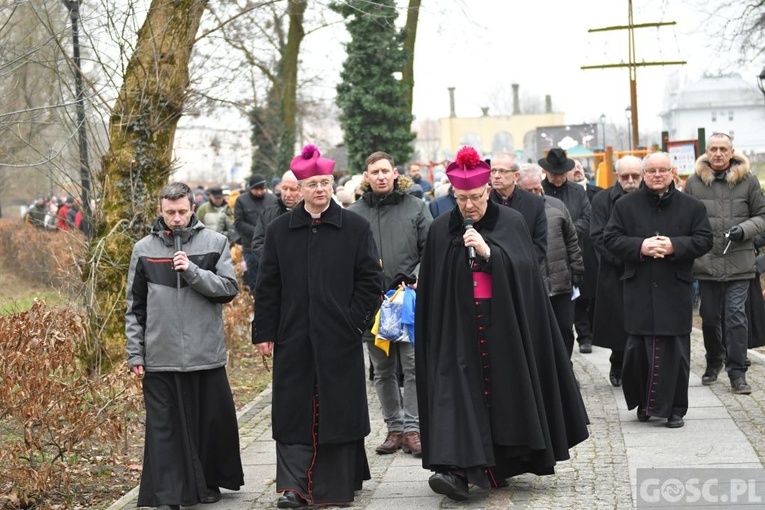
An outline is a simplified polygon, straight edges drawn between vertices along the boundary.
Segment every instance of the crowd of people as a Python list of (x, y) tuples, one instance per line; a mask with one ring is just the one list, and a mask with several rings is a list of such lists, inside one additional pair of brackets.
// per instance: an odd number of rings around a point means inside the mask
[[(750, 329), (765, 313), (761, 300), (748, 300), (756, 277), (754, 238), (765, 230), (765, 198), (744, 156), (734, 152), (730, 135), (713, 133), (681, 191), (671, 155), (655, 151), (643, 159), (627, 155), (616, 163), (616, 184), (604, 190), (588, 182), (581, 164), (556, 147), (535, 164), (505, 152), (484, 160), (473, 147), (464, 147), (433, 183), (424, 177), (422, 164), (398, 167), (390, 155), (379, 150), (368, 155), (362, 175), (334, 182), (335, 163), (310, 144), (304, 148), (281, 177), (271, 182), (257, 173), (236, 194), (218, 186), (195, 192), (183, 183), (168, 184), (159, 196), (159, 216), (152, 232), (134, 247), (128, 279), (127, 349), (130, 371), (142, 377), (147, 413), (146, 449), (139, 504), (168, 509), (220, 500), (220, 487), (237, 490), (243, 483), (233, 407), (225, 371), (222, 306), (239, 292), (229, 251), (241, 246), (246, 286), (254, 298), (252, 341), (260, 355), (273, 357), (272, 429), (276, 445), (278, 508), (349, 504), (371, 475), (363, 440), (370, 433), (365, 358), (388, 433), (374, 454), (391, 455), (399, 450), (422, 459), (432, 491), (457, 501), (468, 499), (471, 485), (484, 488), (506, 487), (508, 478), (522, 473), (553, 474), (556, 463), (568, 459), (570, 449), (588, 438), (588, 418), (571, 360), (576, 340), (585, 356), (597, 345), (611, 350), (609, 383), (622, 388), (627, 406), (642, 421), (664, 417), (667, 428), (682, 428), (687, 411), (694, 284), (698, 282), (707, 365), (702, 384), (713, 384), (724, 366), (734, 393), (748, 395), (746, 348), (759, 339)], [(412, 334), (382, 338), (379, 315), (387, 290), (410, 289), (417, 300), (403, 304), (400, 321), (413, 325)]]
[(39, 229), (50, 231), (61, 231), (76, 230), (88, 233), (91, 222), (83, 210), (80, 197), (62, 197), (39, 195), (27, 209), (23, 216), (25, 223)]

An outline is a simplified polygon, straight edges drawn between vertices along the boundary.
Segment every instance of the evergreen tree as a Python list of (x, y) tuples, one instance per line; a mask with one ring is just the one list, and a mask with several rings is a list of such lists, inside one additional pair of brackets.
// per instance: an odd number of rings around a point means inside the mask
[(412, 153), (411, 143), (416, 136), (411, 131), (412, 116), (408, 106), (406, 86), (394, 77), (395, 72), (401, 73), (407, 60), (402, 48), (403, 36), (395, 27), (396, 12), (394, 0), (379, 0), (373, 3), (363, 0), (348, 0), (341, 4), (335, 4), (331, 7), (344, 17), (351, 39), (346, 48), (347, 54), (341, 75), (341, 82), (337, 88), (337, 104), (341, 111), (340, 120), (348, 153), (349, 172), (356, 173), (364, 170), (364, 160), (370, 153), (380, 150), (390, 153), (397, 163), (405, 163)]

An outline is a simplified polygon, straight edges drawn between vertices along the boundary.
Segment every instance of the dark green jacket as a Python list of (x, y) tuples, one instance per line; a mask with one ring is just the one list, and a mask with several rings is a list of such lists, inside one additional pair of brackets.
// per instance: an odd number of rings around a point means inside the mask
[(433, 220), (426, 203), (422, 200), (408, 194), (407, 190), (411, 187), (411, 180), (405, 176), (399, 176), (392, 192), (383, 196), (379, 196), (370, 191), (365, 192), (361, 199), (353, 203), (348, 209), (367, 219), (370, 223), (374, 239), (378, 249), (384, 273), (384, 284), (386, 289), (400, 272), (408, 275), (419, 274), (419, 265), (430, 225)]
[[(748, 159), (740, 154), (735, 154), (731, 161), (731, 166), (723, 179), (718, 179), (708, 163), (706, 154), (697, 160), (694, 174), (689, 177), (684, 188), (685, 192), (699, 199), (706, 207), (714, 238), (714, 244), (711, 251), (694, 262), (694, 277), (701, 280), (730, 281), (752, 279), (755, 275), (755, 255), (752, 238), (759, 233), (765, 230), (765, 200), (758, 180), (755, 174), (751, 173)], [(729, 239), (723, 234), (735, 225), (740, 225), (744, 232), (744, 239), (740, 241), (732, 241), (726, 250)]]

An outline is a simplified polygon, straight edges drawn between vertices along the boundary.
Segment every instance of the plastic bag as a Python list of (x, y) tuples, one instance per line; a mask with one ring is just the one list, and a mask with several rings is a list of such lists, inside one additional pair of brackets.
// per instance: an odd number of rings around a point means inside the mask
[(380, 310), (380, 319), (377, 337), (390, 341), (397, 342), (408, 342), (409, 338), (402, 322), (402, 317), (404, 301), (404, 294), (400, 288), (382, 302)]

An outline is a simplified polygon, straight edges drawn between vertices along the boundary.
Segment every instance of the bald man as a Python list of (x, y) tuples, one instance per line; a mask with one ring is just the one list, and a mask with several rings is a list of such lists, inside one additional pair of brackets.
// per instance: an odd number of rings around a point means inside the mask
[(297, 180), (293, 172), (289, 170), (283, 174), (281, 181), (281, 194), (278, 199), (277, 203), (265, 209), (256, 224), (254, 234), (252, 239), (251, 248), (255, 264), (259, 266), (261, 256), (265, 237), (265, 231), (269, 223), (277, 217), (293, 209), (302, 199), (302, 193)]

